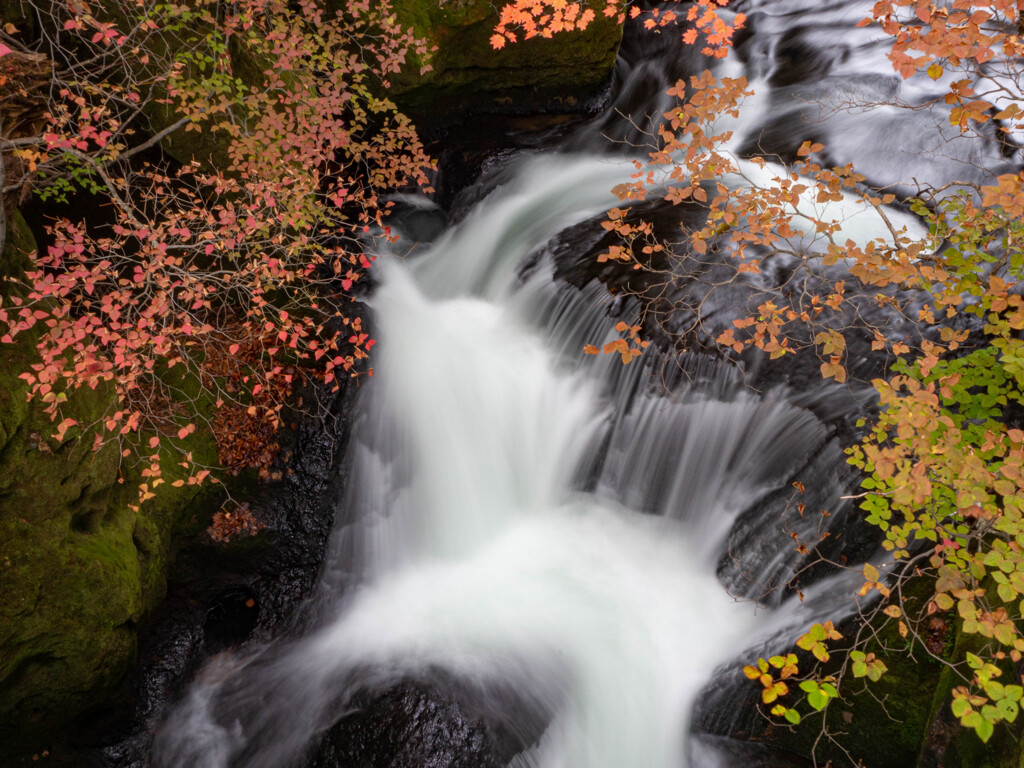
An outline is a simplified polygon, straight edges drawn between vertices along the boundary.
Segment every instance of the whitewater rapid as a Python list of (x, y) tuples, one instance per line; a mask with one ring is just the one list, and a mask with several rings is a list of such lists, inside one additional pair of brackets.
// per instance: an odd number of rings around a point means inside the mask
[(335, 535), (333, 567), (353, 574), (356, 585), (340, 596), (323, 589), (325, 627), (310, 636), (200, 681), (163, 732), (163, 765), (272, 767), (287, 765), (323, 729), (345, 714), (351, 695), (444, 671), (470, 687), (510, 686), (548, 719), (542, 735), (511, 763), (521, 768), (677, 768), (687, 762), (687, 730), (694, 701), (719, 669), (782, 628), (795, 631), (811, 614), (794, 600), (766, 620), (753, 601), (730, 594), (715, 575), (725, 540), (740, 514), (780, 487), (827, 437), (820, 421), (782, 397), (684, 387), (671, 393), (650, 385), (650, 367), (582, 354), (582, 342), (615, 338), (606, 291), (564, 291), (544, 258), (524, 277), (518, 270), (525, 257), (562, 229), (598, 214), (615, 202), (608, 190), (632, 165), (610, 158), (550, 155), (523, 161), (468, 218), (408, 263), (390, 256), (379, 261), (373, 304), (380, 341), (373, 386), (364, 393), (350, 449), (349, 520)]
[[(524, 743), (511, 768), (716, 768), (725, 763), (689, 732), (704, 694), (768, 646), (785, 648), (810, 622), (853, 610), (836, 596), (854, 594), (840, 574), (804, 587), (802, 599), (781, 594), (802, 560), (791, 538), (814, 541), (839, 520), (848, 479), (817, 464), (843, 461), (832, 430), (807, 407), (818, 391), (748, 391), (730, 366), (714, 362), (690, 384), (660, 386), (653, 352), (625, 367), (615, 355), (585, 356), (583, 346), (615, 340), (617, 319), (635, 320), (638, 303), (611, 297), (597, 280), (577, 288), (559, 281), (549, 243), (621, 203), (609, 190), (633, 178), (633, 158), (608, 153), (547, 151), (523, 155), (504, 166), (463, 219), (407, 258), (383, 253), (374, 270), (375, 378), (362, 394), (347, 455), (347, 488), (315, 601), (321, 612), (320, 628), (305, 637), (214, 659), (161, 729), (156, 750), (158, 766), (277, 768), (296, 762), (315, 739), (350, 712), (360, 692), (380, 692), (408, 680), (456, 680), (465, 691), (513, 690), (523, 709), (501, 713)], [(737, 118), (718, 127), (732, 132), (737, 171), (722, 179), (728, 186), (772, 185), (785, 167), (740, 160), (745, 143), (768, 141), (772, 119), (799, 138), (811, 85), (780, 80), (774, 57), (792, 41), (786, 15), (816, 4), (739, 0), (757, 34), (740, 41), (721, 71), (746, 74), (760, 93)], [(812, 220), (839, 221), (838, 242), (889, 239), (889, 223), (918, 239), (927, 235), (912, 215), (890, 209), (887, 222), (852, 195), (821, 205), (810, 191), (801, 198), (790, 250), (814, 257), (825, 249)], [(902, 165), (934, 116), (915, 111), (898, 150), (879, 155), (862, 125), (895, 126), (892, 108), (824, 116), (817, 123), (835, 139), (829, 150), (881, 174)], [(833, 516), (780, 519), (797, 470), (815, 468), (815, 499)], [(641, 57), (622, 65), (620, 93), (641, 92), (655, 65)], [(872, 70), (853, 82), (822, 82), (821, 89), (891, 91), (889, 76)], [(846, 32), (853, 65), (879, 44), (865, 32)], [(711, 297), (702, 307), (726, 328), (740, 308)], [(830, 24), (849, 23), (856, 14), (839, 4), (820, 10)], [(579, 141), (597, 141), (614, 119), (610, 110)], [(970, 155), (966, 148), (951, 164), (931, 163), (936, 183)], [(830, 52), (826, 25), (799, 33)], [(648, 115), (665, 106), (660, 95)], [(623, 115), (639, 110), (622, 101)]]

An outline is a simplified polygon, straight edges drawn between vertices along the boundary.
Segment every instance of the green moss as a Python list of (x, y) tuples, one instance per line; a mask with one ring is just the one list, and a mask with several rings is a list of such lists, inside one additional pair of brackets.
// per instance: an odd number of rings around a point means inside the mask
[[(604, 81), (613, 66), (621, 36), (621, 25), (599, 13), (586, 30), (560, 34), (550, 39), (536, 38), (493, 50), (490, 41), (499, 18), (496, 4), (488, 0), (454, 0), (440, 4), (436, 0), (393, 0), (392, 4), (401, 25), (411, 27), (433, 49), (430, 72), (420, 73), (421, 61), (413, 56), (400, 74), (392, 78), (391, 96), (409, 113), (436, 112), (448, 108), (476, 111), (504, 107), (512, 103), (528, 108), (544, 105), (548, 109), (562, 105), (569, 108), (575, 107), (579, 97), (588, 95)], [(339, 8), (339, 0), (326, 0), (327, 7)]]
[[(21, 278), (31, 262), (29, 257), (36, 249), (36, 244), (28, 225), (19, 210), (15, 209), (7, 214), (7, 228), (3, 250), (0, 254), (0, 277)], [(0, 295), (4, 296), (8, 295), (9, 287), (5, 282), (0, 282)]]
[[(910, 768), (915, 765), (929, 726), (933, 699), (945, 665), (930, 656), (926, 649), (900, 636), (896, 621), (880, 616), (872, 638), (862, 650), (874, 653), (888, 666), (888, 672), (877, 682), (854, 678), (849, 672), (841, 685), (842, 698), (831, 702), (825, 711), (827, 728), (835, 740), (821, 739), (821, 715), (808, 714), (800, 725), (792, 729), (782, 726), (773, 728), (768, 737), (775, 744), (801, 754), (814, 756), (821, 764), (848, 765), (851, 758), (873, 768)], [(908, 612), (913, 611), (930, 597), (930, 585), (921, 580), (903, 592)], [(822, 674), (836, 674), (839, 669), (833, 665)], [(807, 706), (805, 702), (798, 710), (806, 714)], [(809, 656), (800, 665), (813, 663)]]
[[(773, 743), (806, 756), (813, 753), (819, 764), (846, 765), (852, 760), (871, 768), (1013, 768), (1021, 767), (1020, 725), (999, 728), (987, 744), (957, 722), (950, 710), (951, 690), (962, 682), (947, 663), (964, 657), (966, 651), (979, 651), (977, 636), (965, 636), (957, 630), (958, 620), (954, 614), (936, 614), (927, 629), (929, 647), (899, 634), (897, 621), (880, 615), (864, 636), (870, 638), (863, 650), (877, 655), (889, 669), (877, 683), (847, 675), (842, 685), (842, 699), (831, 702), (825, 711), (828, 730), (835, 741), (820, 738), (820, 716), (810, 715), (797, 728), (774, 727), (766, 737)], [(933, 594), (934, 580), (915, 577), (902, 587), (906, 613), (920, 615)]]
[[(51, 438), (55, 426), (37, 404), (26, 402), (26, 386), (17, 376), (36, 358), (30, 337), (20, 343), (0, 345), (0, 595), (0, 718), (6, 733), (19, 735), (0, 741), (0, 759), (27, 748), (36, 751), (61, 735), (61, 729), (84, 711), (101, 704), (118, 687), (134, 659), (137, 627), (161, 600), (178, 530), (188, 521), (192, 506), (202, 501), (196, 486), (173, 487), (173, 481), (185, 475), (168, 450), (164, 464), (166, 482), (156, 488), (157, 496), (134, 511), (139, 476), (113, 443), (92, 451), (92, 430), (73, 429), (61, 445)], [(112, 407), (113, 386), (80, 389), (70, 396), (64, 414), (84, 424), (92, 424)], [(190, 437), (185, 448), (205, 462), (216, 457), (211, 437), (197, 434)], [(13, 263), (9, 249), (26, 247), (26, 243), (13, 238), (3, 256), (5, 265)]]
[[(183, 163), (198, 161), (207, 169), (215, 169), (223, 173), (232, 166), (230, 151), (233, 141), (228, 131), (212, 129), (211, 121), (207, 120), (199, 124), (180, 128), (163, 139), (160, 147), (170, 156)], [(259, 62), (251, 52), (233, 38), (229, 42), (228, 51), (231, 61), (233, 76), (247, 86), (262, 87), (264, 80), (264, 72), (269, 66), (269, 62)], [(144, 106), (144, 112), (150, 120), (152, 129), (155, 134), (174, 124), (181, 116), (174, 104), (160, 103), (162, 99), (153, 99)], [(198, 44), (202, 30), (192, 30), (191, 40)]]
[[(875, 653), (888, 666), (888, 672), (877, 682), (848, 677), (844, 686), (844, 700), (829, 706), (828, 723), (842, 745), (855, 757), (876, 768), (906, 768), (915, 764), (929, 725), (933, 697), (945, 666), (930, 655), (924, 647), (900, 636), (897, 622), (886, 617), (878, 617), (886, 622), (878, 631), (876, 638), (868, 644), (866, 651)], [(909, 613), (918, 613), (930, 598), (931, 584), (924, 579), (904, 588), (905, 609)]]
[[(562, 33), (551, 39), (536, 38), (494, 50), (489, 42), (499, 18), (496, 4), (488, 0), (393, 0), (393, 7), (401, 25), (413, 28), (433, 49), (430, 72), (421, 73), (422, 60), (412, 54), (400, 74), (393, 76), (388, 94), (406, 112), (429, 120), (448, 110), (460, 112), (494, 109), (505, 112), (510, 105), (523, 109), (573, 110), (581, 99), (591, 95), (608, 76), (615, 60), (622, 31), (621, 25), (599, 13), (585, 31)], [(191, 130), (179, 129), (160, 142), (163, 150), (183, 163), (194, 159), (221, 170), (229, 167), (230, 138), (226, 132), (191, 126)], [(260, 62), (234, 40), (230, 47), (233, 75), (247, 85), (260, 85), (267, 62)], [(155, 99), (143, 107), (154, 133), (172, 125), (178, 117), (172, 106)], [(345, 12), (348, 6), (341, 0), (322, 0), (329, 10)], [(205, 30), (191, 29), (184, 39), (195, 41)]]
[[(923, 768), (938, 765), (940, 756), (942, 768), (1016, 768), (1024, 763), (1024, 752), (1020, 747), (1024, 722), (1020, 717), (1015, 724), (1002, 723), (996, 726), (994, 733), (987, 743), (982, 741), (972, 729), (964, 728), (951, 712), (952, 690), (965, 682), (952, 668), (945, 667), (933, 696), (928, 729), (918, 764)], [(951, 661), (962, 661), (969, 652), (991, 659), (996, 643), (976, 634), (967, 634), (961, 631), (962, 622), (951, 614), (948, 620), (955, 623), (947, 658)], [(1007, 661), (1003, 666), (1002, 681), (1020, 680), (1014, 664)], [(995, 583), (990, 581), (985, 585), (991, 594), (995, 592)]]

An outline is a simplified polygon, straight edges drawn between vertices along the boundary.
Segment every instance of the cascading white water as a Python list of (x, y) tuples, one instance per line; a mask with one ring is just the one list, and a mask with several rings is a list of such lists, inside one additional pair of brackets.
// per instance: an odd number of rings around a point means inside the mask
[[(714, 576), (722, 542), (739, 513), (780, 485), (825, 435), (820, 421), (779, 398), (737, 394), (724, 401), (697, 389), (669, 397), (638, 385), (646, 374), (638, 363), (623, 376), (621, 362), (587, 357), (565, 338), (600, 338), (612, 323), (603, 313), (609, 297), (597, 291), (572, 312), (551, 312), (559, 294), (543, 264), (521, 285), (515, 269), (523, 257), (561, 229), (614, 204), (608, 189), (633, 166), (616, 160), (550, 156), (522, 164), (509, 182), (410, 266), (387, 259), (379, 268), (380, 285), (373, 299), (380, 338), (375, 380), (354, 438), (351, 506), (360, 517), (338, 536), (358, 562), (364, 582), (338, 606), (336, 620), (276, 658), (249, 687), (269, 691), (270, 701), (254, 702), (255, 690), (238, 695), (232, 716), (217, 730), (205, 710), (216, 696), (201, 684), (177, 720), (182, 731), (200, 722), (218, 749), (191, 738), (164, 746), (179, 764), (223, 766), (243, 755), (245, 766), (283, 766), (315, 732), (338, 716), (335, 706), (351, 670), (367, 670), (376, 685), (443, 669), (468, 681), (495, 680), (530, 693), (554, 718), (537, 744), (516, 758), (515, 765), (534, 768), (676, 768), (684, 763), (686, 725), (691, 702), (719, 666), (753, 643), (755, 605), (731, 597)], [(575, 486), (576, 477), (597, 476), (587, 493)]]
[[(618, 204), (609, 189), (631, 177), (633, 162), (605, 155), (585, 156), (547, 152), (518, 162), (489, 197), (408, 264), (386, 257), (378, 268), (380, 284), (372, 300), (379, 339), (375, 381), (362, 401), (349, 454), (348, 518), (334, 540), (319, 598), (332, 612), (322, 629), (304, 639), (242, 659), (212, 663), (162, 730), (156, 754), (161, 766), (286, 766), (321, 731), (343, 716), (353, 693), (445, 671), (472, 686), (499, 683), (513, 688), (550, 718), (542, 736), (512, 760), (513, 768), (706, 768), (717, 764), (711, 748), (688, 749), (687, 727), (694, 700), (719, 668), (771, 634), (799, 631), (830, 594), (827, 582), (807, 590), (806, 603), (791, 601), (755, 617), (755, 605), (730, 595), (715, 574), (727, 539), (739, 516), (789, 484), (796, 469), (810, 464), (829, 438), (827, 427), (782, 391), (756, 395), (727, 384), (724, 371), (708, 384), (665, 390), (649, 385), (650, 368), (582, 355), (582, 344), (614, 337), (607, 293), (596, 283), (577, 291), (552, 280), (553, 264), (537, 251), (560, 232)], [(844, 222), (841, 235), (863, 243), (889, 232), (875, 212), (850, 198), (813, 211), (814, 217)], [(745, 595), (790, 577), (796, 556), (788, 546), (766, 554)], [(740, 162), (729, 184), (770, 184), (781, 168)], [(736, 148), (772, 107), (769, 99), (724, 128), (736, 130)], [(771, 44), (766, 59), (747, 53), (749, 75), (768, 81)], [(821, 478), (823, 500), (838, 506), (843, 489), (837, 479)], [(896, 224), (920, 233), (914, 218), (889, 212)], [(814, 252), (813, 231), (792, 247)], [(763, 12), (770, 3), (751, 0), (736, 7)], [(760, 22), (774, 35), (770, 14)], [(332, 591), (355, 582), (341, 597)]]

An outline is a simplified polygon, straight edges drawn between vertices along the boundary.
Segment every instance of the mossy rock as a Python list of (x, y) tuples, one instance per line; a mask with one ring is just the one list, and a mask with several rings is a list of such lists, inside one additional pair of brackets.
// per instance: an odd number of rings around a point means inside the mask
[[(115, 443), (92, 451), (92, 431), (74, 428), (60, 444), (53, 439), (54, 425), (38, 404), (26, 401), (26, 385), (17, 376), (36, 359), (31, 336), (18, 343), (0, 345), (0, 595), (0, 734), (0, 761), (24, 750), (39, 751), (66, 734), (66, 727), (84, 712), (104, 704), (134, 662), (138, 628), (163, 597), (166, 577), (175, 546), (175, 536), (200, 500), (197, 486), (172, 487), (184, 471), (169, 457), (163, 462), (165, 482), (157, 488), (157, 496), (135, 510), (139, 472), (126, 465)], [(89, 425), (108, 412), (115, 400), (112, 385), (78, 389), (70, 397), (63, 414)], [(216, 458), (211, 438), (194, 435), (187, 447), (202, 461)], [(8, 251), (26, 246), (22, 239), (11, 238), (3, 256), (4, 265), (19, 264), (20, 255)]]
[[(916, 768), (1024, 768), (1024, 718), (1018, 716), (1015, 723), (998, 723), (988, 742), (983, 742), (973, 729), (963, 727), (951, 711), (952, 692), (955, 687), (966, 684), (953, 669), (946, 667), (943, 672), (933, 698), (929, 724)], [(947, 615), (955, 630), (949, 659), (962, 662), (968, 652), (991, 659), (994, 651), (1001, 649), (997, 641), (975, 634), (967, 634), (962, 631), (962, 621), (951, 612)], [(1020, 684), (1020, 672), (1015, 664), (1007, 660), (999, 665), (1002, 670), (1000, 682)], [(996, 583), (987, 578), (982, 584), (990, 595), (996, 593)]]
[[(180, 128), (166, 136), (160, 143), (161, 150), (182, 164), (198, 161), (204, 169), (224, 172), (232, 166), (231, 149), (233, 139), (226, 130), (212, 128), (209, 120)], [(269, 66), (269, 62), (259, 63), (252, 54), (232, 38), (228, 48), (234, 77), (249, 86), (260, 87), (264, 80), (264, 70)], [(181, 116), (173, 104), (165, 103), (160, 98), (151, 100), (144, 106), (143, 111), (150, 122), (150, 128), (154, 134), (164, 130), (179, 120)], [(192, 30), (193, 39), (198, 39), (202, 29)]]
[[(876, 683), (848, 675), (842, 684), (842, 698), (831, 702), (825, 711), (826, 723), (833, 740), (821, 738), (821, 716), (808, 716), (798, 727), (773, 726), (765, 737), (768, 742), (800, 754), (813, 755), (819, 764), (844, 765), (858, 764), (870, 768), (1022, 768), (1020, 744), (1020, 719), (1016, 726), (999, 726), (987, 745), (971, 730), (963, 728), (952, 716), (950, 705), (952, 688), (961, 683), (948, 664), (971, 650), (977, 651), (980, 638), (959, 632), (959, 618), (952, 613), (936, 613), (923, 630), (928, 635), (920, 640), (900, 636), (897, 620), (879, 614), (863, 635), (868, 640), (861, 650), (874, 654), (886, 664), (887, 671)], [(902, 587), (903, 604), (908, 615), (922, 615), (934, 591), (934, 579), (920, 577), (908, 580)], [(855, 622), (848, 622), (840, 631), (851, 638)], [(823, 670), (835, 674), (836, 667)], [(809, 657), (800, 664), (810, 664)]]
[[(595, 94), (612, 71), (622, 33), (622, 24), (599, 13), (585, 30), (561, 33), (550, 39), (538, 38), (507, 45), (501, 50), (493, 50), (490, 41), (499, 18), (499, 4), (488, 0), (393, 0), (392, 4), (400, 24), (411, 28), (427, 42), (428, 49), (436, 47), (430, 59), (431, 71), (420, 74), (421, 61), (413, 57), (400, 74), (392, 77), (390, 95), (406, 113), (430, 121), (443, 121), (446, 112), (453, 119), (468, 112), (576, 111), (584, 100)], [(330, 9), (345, 5), (337, 0), (324, 0)]]
[[(876, 626), (867, 628), (870, 639), (861, 650), (873, 653), (886, 664), (888, 671), (876, 682), (854, 678), (849, 671), (841, 686), (842, 699), (831, 701), (824, 712), (827, 728), (833, 739), (821, 738), (821, 715), (806, 713), (806, 703), (798, 708), (806, 716), (801, 724), (793, 728), (780, 724), (773, 726), (765, 736), (769, 743), (800, 754), (812, 756), (822, 765), (850, 765), (859, 760), (866, 768), (911, 768), (915, 765), (929, 726), (935, 693), (940, 683), (945, 666), (921, 646), (901, 637), (895, 620), (880, 615)], [(924, 579), (912, 582), (903, 595), (908, 612), (917, 611), (931, 596), (931, 585)], [(856, 620), (845, 622), (839, 629), (849, 639), (856, 630)], [(821, 674), (837, 674), (839, 659), (836, 655)], [(807, 653), (800, 666), (810, 669), (814, 662)]]
[[(31, 263), (31, 257), (37, 248), (29, 226), (20, 212), (15, 209), (7, 213), (6, 218), (7, 226), (2, 253), (0, 253), (0, 278), (21, 278)], [(12, 286), (4, 279), (0, 284), (0, 296), (8, 296)]]
[[(873, 768), (907, 768), (915, 764), (930, 723), (933, 699), (946, 666), (930, 654), (926, 648), (899, 634), (897, 621), (880, 615), (877, 623), (885, 622), (883, 626), (874, 628), (877, 637), (864, 648), (867, 653), (873, 652), (886, 664), (888, 671), (876, 682), (848, 677), (844, 686), (844, 700), (831, 703), (829, 708), (828, 725), (847, 752)], [(907, 584), (902, 592), (907, 613), (920, 613), (931, 596), (932, 583), (925, 578)], [(940, 644), (944, 640), (936, 636), (935, 642)], [(840, 755), (832, 755), (838, 765)], [(947, 638), (944, 648), (951, 644)]]
[[(612, 71), (622, 33), (622, 24), (599, 13), (584, 31), (560, 33), (551, 39), (537, 38), (507, 45), (501, 50), (493, 50), (490, 41), (499, 18), (496, 4), (489, 0), (393, 0), (392, 4), (399, 22), (427, 41), (428, 49), (437, 48), (430, 56), (430, 71), (421, 72), (422, 60), (411, 54), (402, 72), (393, 76), (386, 95), (421, 123), (442, 124), (476, 112), (522, 113), (541, 112), (579, 112), (585, 101), (595, 95)], [(164, 151), (181, 162), (196, 160), (208, 167), (228, 168), (230, 139), (227, 133), (195, 125), (173, 132), (160, 143)], [(230, 48), (233, 75), (247, 85), (260, 85), (267, 62), (256, 61), (252, 54), (233, 42)], [(179, 117), (171, 106), (155, 99), (143, 108), (154, 134), (170, 126)], [(323, 0), (326, 10), (345, 12), (348, 5), (340, 0)], [(197, 39), (204, 31), (196, 27), (184, 39)]]

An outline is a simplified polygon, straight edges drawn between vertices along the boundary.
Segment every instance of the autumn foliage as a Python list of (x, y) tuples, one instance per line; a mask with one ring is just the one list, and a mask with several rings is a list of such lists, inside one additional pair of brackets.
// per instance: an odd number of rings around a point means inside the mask
[[(231, 469), (269, 465), (272, 436), (293, 386), (309, 377), (328, 382), (372, 372), (361, 365), (373, 342), (350, 307), (348, 293), (370, 265), (365, 246), (373, 236), (387, 236), (383, 224), (388, 190), (426, 184), (427, 159), (412, 125), (382, 93), (409, 53), (427, 54), (409, 30), (398, 27), (386, 2), (352, 2), (334, 16), (309, 0), (291, 3), (274, 0), (201, 0), (185, 5), (97, 4), (41, 5), (37, 10), (44, 24), (32, 49), (10, 34), (0, 64), (10, 72), (7, 89), (18, 91), (16, 62), (45, 53), (52, 59), (53, 81), (41, 110), (43, 125), (3, 142), (6, 165), (18, 172), (6, 189), (58, 201), (88, 194), (104, 207), (107, 221), (55, 220), (46, 246), (0, 306), (4, 343), (31, 339), (40, 357), (22, 377), (55, 421), (58, 441), (80, 427), (99, 427), (97, 443), (120, 439), (128, 456), (133, 435), (145, 433), (143, 500), (160, 484), (159, 445), (185, 438), (203, 421), (220, 439), (222, 462)], [(113, 382), (118, 402), (98, 425), (81, 425), (61, 413), (72, 390)], [(153, 155), (160, 139), (192, 136), (209, 151), (182, 165)]]
[[(898, 198), (892, 191), (872, 189), (855, 167), (828, 165), (826, 146), (808, 141), (785, 167), (754, 157), (743, 163), (734, 156), (721, 118), (734, 117), (753, 90), (744, 79), (716, 78), (706, 71), (669, 91), (678, 103), (655, 128), (648, 156), (637, 159), (634, 180), (613, 190), (623, 202), (608, 213), (604, 226), (619, 237), (600, 257), (670, 283), (676, 267), (726, 254), (733, 271), (715, 276), (711, 291), (737, 286), (775, 254), (795, 261), (790, 278), (752, 312), (723, 329), (705, 320), (700, 305), (647, 306), (648, 318), (662, 312), (690, 319), (674, 332), (681, 343), (714, 343), (725, 357), (817, 355), (822, 377), (844, 387), (860, 372), (850, 354), (851, 339), (867, 339), (888, 373), (871, 381), (878, 398), (877, 417), (848, 455), (864, 476), (860, 502), (868, 522), (880, 530), (890, 562), (858, 565), (863, 624), (856, 637), (845, 638), (831, 622), (815, 624), (797, 640), (798, 651), (760, 659), (744, 669), (769, 713), (792, 724), (823, 711), (844, 693), (843, 680), (877, 681), (887, 673), (887, 663), (866, 642), (888, 627), (914, 647), (947, 664), (958, 678), (950, 704), (954, 716), (986, 742), (1000, 723), (1017, 720), (1024, 690), (1018, 667), (1024, 656), (1024, 305), (1024, 176), (1019, 168), (984, 182), (962, 181), (935, 188), (905, 180), (916, 193)], [(1024, 4), (1018, 0), (880, 0), (861, 23), (891, 37), (891, 68), (905, 79), (921, 73), (943, 87), (935, 102), (899, 106), (947, 114), (953, 131), (1017, 148), (1024, 131), (1024, 101), (1020, 63), (1024, 58)], [(704, 223), (670, 241), (630, 209), (653, 194), (705, 209)], [(688, 3), (682, 39), (692, 44), (705, 35), (707, 56), (722, 56), (741, 17), (718, 16), (718, 3)], [(548, 3), (509, 3), (495, 45), (515, 39), (510, 30), (530, 36), (561, 31)], [(875, 214), (885, 234), (863, 242), (844, 235), (842, 219), (827, 215), (831, 203)], [(974, 651), (950, 659), (934, 637), (953, 627), (972, 640)], [(643, 350), (630, 344), (643, 329), (621, 322), (622, 339), (605, 347), (628, 362)], [(905, 601), (904, 587), (912, 580), (928, 582), (932, 595), (922, 604)], [(677, 5), (645, 18), (647, 28), (681, 20)], [(892, 204), (912, 210), (921, 226), (907, 227)], [(832, 280), (829, 269), (842, 264), (846, 277)], [(815, 550), (796, 538), (798, 551), (809, 557)]]
[[(585, 29), (600, 11), (604, 16), (625, 20), (627, 4), (621, 0), (580, 0), (576, 2), (565, 0), (515, 0), (504, 5), (500, 12), (500, 19), (491, 38), (491, 45), (496, 49), (503, 48), (506, 43), (540, 36), (549, 38), (554, 34)], [(684, 35), (685, 43), (694, 44), (702, 36), (705, 41), (704, 53), (716, 57), (725, 57), (735, 29), (742, 28), (745, 22), (745, 14), (735, 14), (725, 18), (718, 12), (727, 5), (728, 0), (698, 0), (690, 5), (685, 18), (691, 25)], [(674, 10), (656, 8), (647, 12), (643, 24), (650, 29), (666, 26), (678, 20), (679, 16)], [(632, 19), (645, 13), (636, 5), (627, 10)]]

